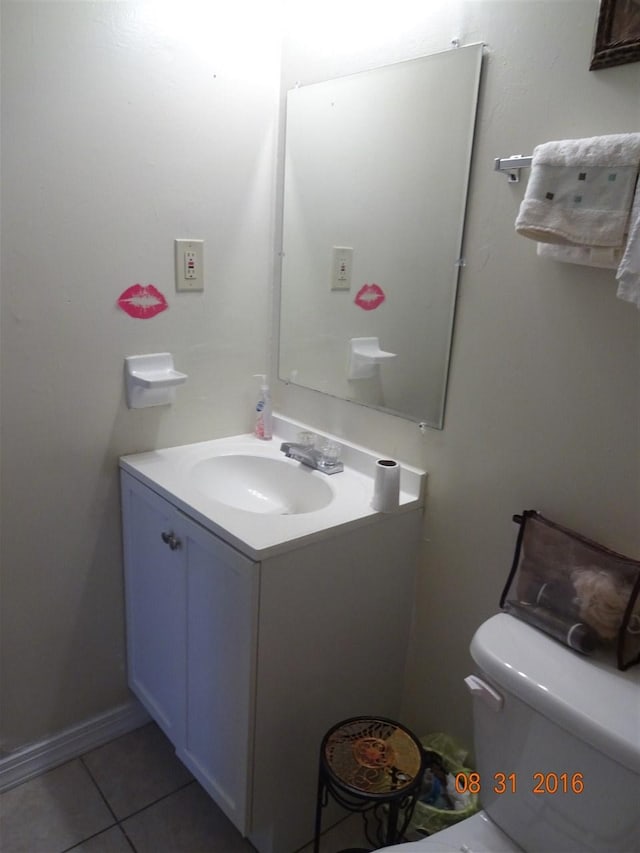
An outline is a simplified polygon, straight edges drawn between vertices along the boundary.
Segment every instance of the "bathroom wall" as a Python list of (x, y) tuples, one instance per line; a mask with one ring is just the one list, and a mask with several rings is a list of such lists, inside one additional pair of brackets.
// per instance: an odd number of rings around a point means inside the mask
[(287, 413), (425, 467), (429, 472), (428, 501), (416, 592), (416, 607), (402, 718), (419, 732), (446, 730), (471, 743), (470, 705), (462, 681), (472, 665), (467, 650), (474, 629), (496, 610), (517, 535), (511, 514), (532, 507), (628, 555), (640, 558), (640, 313), (616, 298), (613, 273), (537, 260), (534, 243), (515, 235), (513, 225), (526, 184), (511, 185), (493, 170), (493, 158), (530, 153), (536, 144), (549, 140), (640, 130), (640, 63), (594, 72), (588, 71), (598, 0), (535, 1), (526, 0), (412, 3), (400, 0), (391, 11), (368, 5), (366, 15), (349, 15), (350, 4), (325, 2), (293, 20), (283, 54), (283, 88), (447, 48), (454, 37), (465, 43), (484, 41), (487, 46), (475, 147), (465, 245), (466, 266), (461, 275), (444, 430), (421, 435), (414, 424), (298, 388), (278, 386), (277, 403)]
[[(280, 82), (278, 20), (269, 2), (202, 3), (196, 14), (189, 4), (2, 1), (2, 295), (0, 345), (2, 408), (2, 749), (9, 752), (126, 701), (122, 590), (116, 459), (121, 453), (215, 437), (249, 428), (254, 373), (263, 370), (268, 352), (273, 240), (274, 150)], [(616, 299), (611, 273), (537, 261), (534, 244), (513, 235), (513, 222), (524, 190), (492, 171), (493, 157), (529, 152), (546, 139), (635, 130), (640, 127), (640, 63), (594, 73), (587, 71), (598, 0), (494, 2), (490, 0), (370, 3), (357, 15), (352, 2), (290, 3), (282, 87), (447, 48), (452, 38), (487, 43), (465, 252), (467, 261), (460, 284), (445, 428), (422, 436), (412, 423), (296, 388), (275, 387), (276, 400), (287, 413), (427, 468), (430, 473), (424, 544), (416, 591), (416, 613), (403, 717), (420, 732), (444, 729), (470, 741), (470, 715), (461, 682), (470, 665), (466, 649), (475, 626), (495, 610), (516, 537), (511, 514), (532, 506), (630, 555), (639, 556), (640, 463), (638, 451), (640, 329), (638, 311)], [(128, 411), (123, 398), (122, 367), (126, 354), (173, 351), (177, 367), (190, 375), (171, 409)], [(173, 238), (204, 238), (206, 285), (204, 294), (174, 294)], [(134, 283), (152, 283), (166, 295), (170, 309), (149, 320), (134, 320), (115, 307), (119, 295)]]
[[(273, 246), (273, 171), (280, 51), (272, 2), (199, 3), (3, 2), (2, 7), (2, 576), (2, 752), (12, 751), (127, 701), (117, 467), (119, 454), (247, 431), (257, 386), (251, 376), (267, 366), (269, 284)], [(177, 369), (190, 375), (173, 407), (128, 411), (123, 396), (123, 359), (129, 354), (172, 351)], [(179, 236), (205, 240), (205, 292), (175, 294), (173, 240)], [(152, 284), (166, 296), (169, 309), (148, 320), (133, 319), (117, 307), (118, 296), (134, 283)]]

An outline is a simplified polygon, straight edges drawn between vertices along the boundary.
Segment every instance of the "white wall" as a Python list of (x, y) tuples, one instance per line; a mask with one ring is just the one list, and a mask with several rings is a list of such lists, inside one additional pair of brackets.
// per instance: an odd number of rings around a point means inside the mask
[[(266, 368), (273, 210), (273, 171), (279, 67), (279, 39), (270, 2), (205, 3), (192, 15), (188, 4), (112, 3), (2, 2), (2, 573), (2, 748), (9, 751), (126, 701), (117, 460), (121, 453), (194, 441), (247, 430), (257, 387), (251, 375)], [(123, 358), (129, 354), (172, 351), (177, 368), (190, 376), (173, 407), (128, 411), (123, 396)], [(172, 245), (175, 237), (204, 238), (206, 282), (204, 294), (175, 294)], [(115, 305), (120, 294), (134, 283), (153, 283), (167, 298), (170, 309), (150, 320), (133, 320)]]
[(430, 472), (424, 543), (416, 594), (416, 613), (404, 706), (404, 719), (420, 733), (445, 730), (471, 743), (470, 706), (461, 681), (472, 665), (466, 648), (476, 627), (495, 610), (510, 564), (517, 530), (510, 516), (532, 507), (630, 556), (640, 557), (640, 455), (638, 451), (640, 412), (640, 316), (635, 308), (616, 299), (613, 273), (537, 260), (534, 243), (515, 235), (513, 225), (526, 184), (512, 185), (493, 171), (493, 157), (532, 153), (533, 146), (546, 140), (640, 130), (640, 63), (594, 72), (588, 71), (598, 0), (436, 2), (417, 4), (400, 0), (390, 13), (368, 6), (367, 14), (350, 18), (343, 3), (338, 37), (318, 39), (322, 20), (332, 21), (332, 4), (318, 4), (318, 17), (298, 22), (283, 55), (283, 87), (444, 49), (455, 36), (465, 43), (484, 40), (487, 47), (472, 176), (465, 251), (467, 265), (461, 276), (444, 431), (421, 436), (413, 424), (293, 387), (278, 387), (277, 402), (287, 413), (425, 467)]
[[(272, 256), (273, 146), (278, 85), (278, 45), (269, 4), (209, 3), (211, 19), (198, 18), (187, 48), (180, 22), (193, 20), (178, 3), (179, 19), (145, 18), (138, 4), (3, 2), (2, 7), (2, 546), (3, 748), (9, 750), (119, 704), (126, 697), (116, 459), (122, 452), (204, 439), (249, 428), (254, 374), (265, 364)], [(404, 719), (421, 732), (441, 728), (470, 739), (468, 703), (460, 682), (470, 666), (466, 648), (475, 626), (495, 610), (516, 537), (511, 513), (532, 506), (631, 556), (640, 556), (638, 422), (640, 407), (638, 311), (616, 299), (611, 273), (538, 262), (534, 245), (512, 233), (523, 188), (492, 172), (493, 157), (523, 152), (548, 139), (637, 130), (640, 126), (640, 63), (591, 73), (587, 71), (598, 0), (558, 2), (450, 2), (371, 4), (352, 21), (349, 2), (294, 3), (288, 18), (297, 38), (286, 49), (284, 81), (319, 79), (441, 49), (454, 37), (488, 44), (468, 220), (465, 270), (461, 280), (445, 428), (422, 437), (411, 423), (296, 388), (275, 388), (281, 408), (299, 418), (426, 467), (431, 474)], [(168, 349), (190, 378), (173, 408), (130, 412), (124, 405), (121, 374), (124, 355)], [(173, 237), (205, 238), (207, 288), (202, 296), (173, 294)], [(136, 322), (114, 307), (120, 292), (137, 281), (156, 284), (169, 298), (170, 309), (152, 320)]]

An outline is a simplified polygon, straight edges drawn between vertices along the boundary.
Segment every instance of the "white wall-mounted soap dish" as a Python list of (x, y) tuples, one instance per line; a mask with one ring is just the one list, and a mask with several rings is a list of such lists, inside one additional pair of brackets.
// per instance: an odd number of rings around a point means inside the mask
[(125, 358), (125, 375), (127, 402), (128, 408), (141, 408), (172, 404), (175, 396), (175, 387), (186, 381), (188, 375), (174, 370), (173, 357), (170, 353), (156, 353), (146, 355), (130, 356)]
[(360, 337), (350, 339), (349, 348), (348, 380), (371, 378), (378, 373), (378, 365), (389, 359), (395, 358), (397, 354), (381, 350), (378, 337)]

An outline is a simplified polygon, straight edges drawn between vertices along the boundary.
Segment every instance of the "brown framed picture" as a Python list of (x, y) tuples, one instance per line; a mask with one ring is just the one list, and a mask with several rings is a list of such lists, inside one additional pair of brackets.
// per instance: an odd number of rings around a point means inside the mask
[(601, 0), (598, 18), (593, 52), (590, 68), (592, 70), (609, 67), (632, 62), (640, 61), (640, 0)]

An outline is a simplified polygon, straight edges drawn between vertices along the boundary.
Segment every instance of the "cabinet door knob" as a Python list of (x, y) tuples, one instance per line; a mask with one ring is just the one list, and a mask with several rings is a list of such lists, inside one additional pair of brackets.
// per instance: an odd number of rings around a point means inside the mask
[(161, 537), (164, 543), (169, 545), (169, 546), (172, 551), (177, 549), (181, 547), (181, 540), (172, 532), (169, 533), (165, 532), (161, 532)]

